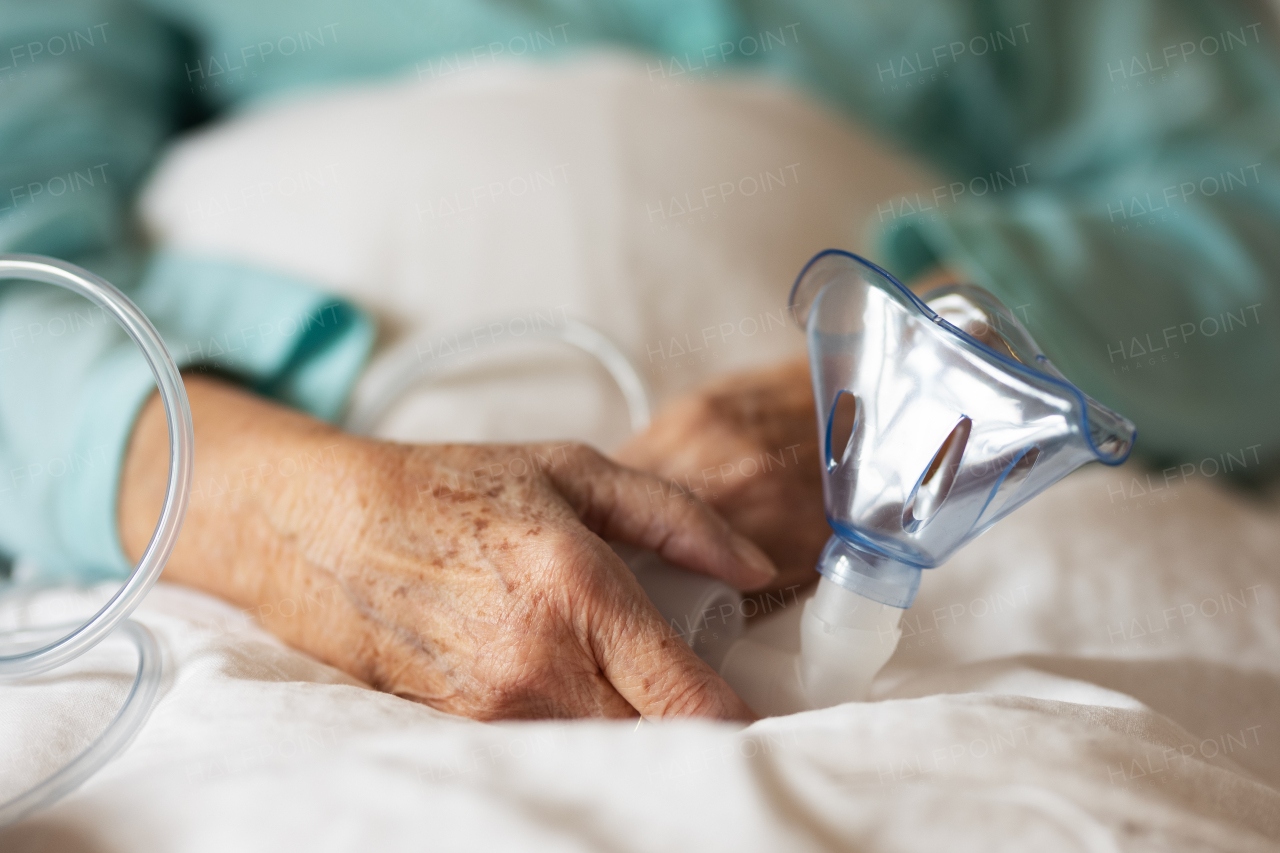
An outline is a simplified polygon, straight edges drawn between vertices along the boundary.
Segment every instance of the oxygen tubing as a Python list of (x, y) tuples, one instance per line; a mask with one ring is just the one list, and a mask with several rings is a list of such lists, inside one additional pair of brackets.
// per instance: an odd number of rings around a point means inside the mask
[(117, 593), (86, 622), (77, 626), (27, 630), (0, 635), (0, 639), (24, 647), (34, 642), (36, 647), (0, 656), (0, 682), (11, 681), (52, 670), (86, 653), (118, 628), (136, 645), (139, 663), (134, 682), (118, 714), (87, 749), (60, 770), (20, 796), (0, 805), (0, 825), (8, 824), (41, 807), (49, 805), (80, 785), (127, 745), (149, 715), (157, 695), (162, 666), (154, 638), (145, 627), (127, 619), (157, 581), (175, 545), (187, 509), (193, 475), (194, 438), (190, 408), (179, 371), (156, 329), (138, 307), (109, 282), (71, 263), (36, 255), (0, 254), (0, 280), (19, 279), (53, 284), (85, 297), (111, 315), (139, 347), (155, 379), (168, 424), (170, 457), (165, 500), (157, 525), (139, 563)]

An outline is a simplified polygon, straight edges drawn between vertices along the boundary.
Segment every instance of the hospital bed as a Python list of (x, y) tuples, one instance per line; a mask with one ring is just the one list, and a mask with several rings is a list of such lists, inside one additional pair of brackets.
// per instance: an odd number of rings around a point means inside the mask
[[(1211, 460), (1154, 473), (1137, 464), (1080, 470), (926, 576), (896, 652), (872, 687), (872, 701), (761, 721), (747, 728), (706, 722), (562, 722), (479, 724), (378, 692), (272, 638), (247, 613), (191, 589), (160, 582), (134, 616), (158, 638), (166, 671), (157, 708), (129, 748), (66, 800), (0, 833), (4, 851), (461, 849), (584, 850), (1277, 850), (1280, 834), (1280, 495), (1235, 491)], [(892, 225), (900, 199), (945, 183), (927, 169), (778, 84), (750, 79), (677, 80), (648, 72), (645, 59), (607, 52), (552, 65), (498, 65), (444, 79), (394, 81), (266, 103), (178, 143), (151, 180), (140, 210), (156, 243), (176, 250), (216, 254), (293, 273), (356, 300), (385, 321), (380, 354), (412, 339), (428, 342), (442, 378), (410, 392), (372, 429), (400, 440), (585, 440), (613, 449), (631, 430), (624, 398), (598, 362), (528, 330), (577, 319), (607, 334), (642, 372), (657, 404), (724, 370), (764, 365), (803, 350), (803, 337), (782, 311), (789, 282), (812, 253), (829, 246), (869, 251), (862, 225)], [(32, 708), (59, 708), (57, 715), (17, 714), (2, 727), (11, 785), (53, 766), (105, 717), (129, 680), (130, 649), (107, 644), (68, 669), (27, 684)], [(110, 595), (104, 587), (36, 592), (25, 604), (31, 618), (53, 621)], [(748, 630), (764, 635), (793, 629), (804, 589), (763, 598)], [(325, 595), (275, 603), (299, 617), (326, 605)], [(375, 392), (377, 357), (355, 398)]]

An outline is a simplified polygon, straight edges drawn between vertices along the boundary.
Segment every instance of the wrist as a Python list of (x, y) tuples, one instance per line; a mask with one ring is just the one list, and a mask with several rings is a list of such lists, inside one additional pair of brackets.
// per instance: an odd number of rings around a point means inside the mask
[[(240, 604), (255, 605), (272, 595), (289, 568), (280, 542), (302, 532), (289, 529), (312, 514), (306, 504), (334, 494), (333, 473), (347, 455), (346, 446), (356, 440), (333, 427), (255, 396), (226, 382), (199, 375), (184, 376), (195, 432), (195, 466), (190, 503), (179, 539), (164, 576), (206, 590)], [(136, 561), (147, 544), (163, 502), (168, 470), (168, 433), (162, 407), (154, 394), (137, 417), (122, 470), (118, 499), (118, 522), (122, 543), (129, 558)]]

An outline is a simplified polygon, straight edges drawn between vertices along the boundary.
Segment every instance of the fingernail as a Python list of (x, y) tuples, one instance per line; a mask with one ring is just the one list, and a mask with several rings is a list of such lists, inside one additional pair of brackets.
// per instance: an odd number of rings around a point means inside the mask
[(762, 583), (775, 579), (779, 574), (778, 570), (761, 549), (748, 539), (733, 531), (730, 542), (731, 549), (737, 558), (759, 576)]

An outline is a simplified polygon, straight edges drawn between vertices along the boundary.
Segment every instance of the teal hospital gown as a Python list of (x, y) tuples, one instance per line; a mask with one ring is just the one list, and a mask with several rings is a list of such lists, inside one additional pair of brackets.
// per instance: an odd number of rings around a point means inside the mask
[[(336, 417), (372, 346), (374, 325), (362, 311), (302, 280), (221, 260), (145, 250), (131, 215), (133, 196), (169, 138), (210, 116), (294, 90), (399, 74), (442, 74), (508, 53), (544, 57), (607, 42), (645, 52), (658, 76), (753, 68), (788, 79), (926, 159), (948, 178), (933, 191), (883, 201), (875, 259), (905, 279), (944, 264), (993, 292), (1014, 309), (1068, 378), (1138, 423), (1140, 452), (1160, 466), (1246, 459), (1238, 473), (1260, 475), (1280, 461), (1280, 77), (1275, 24), (1266, 6), (1218, 0), (844, 0), (271, 0), (3, 0), (0, 4), (0, 252), (46, 253), (85, 265), (122, 287), (154, 321), (183, 367), (212, 364), (259, 392), (325, 419)], [(0, 549), (79, 579), (128, 571), (115, 524), (117, 479), (133, 420), (153, 381), (123, 333), (55, 288), (12, 280), (0, 286)]]

